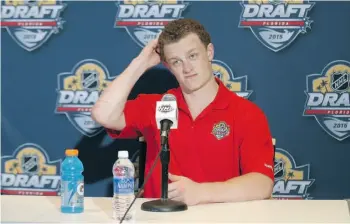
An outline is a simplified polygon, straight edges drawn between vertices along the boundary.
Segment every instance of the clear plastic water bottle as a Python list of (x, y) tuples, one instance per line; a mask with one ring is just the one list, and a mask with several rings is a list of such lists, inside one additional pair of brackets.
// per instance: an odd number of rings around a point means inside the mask
[[(118, 151), (118, 160), (114, 164), (112, 172), (113, 172), (113, 184), (114, 188), (113, 201), (112, 200), (113, 206), (113, 218), (119, 221), (123, 217), (125, 213), (135, 196), (134, 191), (134, 181), (135, 169), (133, 163), (129, 159), (128, 151)], [(131, 220), (133, 217), (131, 208), (124, 220)]]
[(65, 152), (66, 157), (61, 165), (61, 212), (66, 213), (82, 213), (84, 210), (84, 178), (82, 174), (84, 170), (83, 165), (81, 161), (78, 157), (78, 149), (67, 149)]

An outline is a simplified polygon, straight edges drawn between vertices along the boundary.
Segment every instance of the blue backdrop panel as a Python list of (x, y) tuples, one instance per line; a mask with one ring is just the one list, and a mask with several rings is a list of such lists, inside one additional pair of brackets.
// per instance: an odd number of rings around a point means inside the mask
[[(112, 196), (112, 166), (117, 157), (117, 150), (128, 150), (136, 165), (140, 146), (138, 139), (113, 140), (108, 137), (102, 127), (92, 121), (89, 110), (101, 92), (118, 74), (122, 72), (147, 42), (161, 30), (161, 25), (172, 19), (180, 17), (193, 18), (203, 23), (211, 35), (215, 49), (214, 74), (221, 78), (231, 90), (259, 105), (267, 115), (272, 133), (277, 142), (276, 149), (274, 198), (316, 199), (333, 199), (350, 198), (350, 107), (349, 103), (350, 83), (350, 2), (315, 2), (301, 1), (297, 4), (280, 4), (267, 1), (197, 2), (163, 1), (162, 5), (141, 3), (134, 5), (112, 2), (63, 2), (48, 0), (39, 5), (34, 1), (24, 2), (2, 1), (2, 28), (1, 32), (2, 66), (1, 157), (1, 181), (3, 194), (59, 195), (59, 169), (66, 148), (78, 148), (85, 167), (85, 196)], [(173, 76), (161, 66), (157, 66), (144, 74), (133, 89), (129, 99), (140, 93), (161, 93), (178, 85)], [(130, 17), (136, 7), (154, 10), (145, 12), (144, 17)], [(21, 13), (15, 13), (22, 6), (28, 7)], [(158, 15), (156, 22), (151, 14)]]

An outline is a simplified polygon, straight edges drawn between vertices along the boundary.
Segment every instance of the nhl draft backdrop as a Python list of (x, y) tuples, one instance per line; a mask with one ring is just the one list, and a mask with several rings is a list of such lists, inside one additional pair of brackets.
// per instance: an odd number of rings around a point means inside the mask
[[(276, 139), (275, 182), (273, 197), (283, 199), (335, 199), (350, 198), (350, 105), (349, 101), (350, 83), (350, 2), (315, 2), (298, 0), (288, 1), (251, 1), (189, 2), (172, 0), (148, 1), (63, 2), (52, 0), (7, 0), (1, 2), (2, 102), (1, 127), (1, 190), (1, 194), (59, 195), (60, 167), (66, 148), (78, 148), (85, 167), (85, 196), (112, 196), (112, 166), (117, 157), (117, 150), (128, 150), (133, 161), (138, 164), (140, 144), (136, 139), (113, 140), (107, 136), (105, 130), (90, 118), (90, 109), (101, 93), (140, 51), (145, 44), (156, 36), (168, 21), (178, 18), (194, 18), (203, 23), (210, 33), (215, 47), (214, 74), (225, 82), (227, 88), (259, 105), (267, 115), (273, 135)], [(177, 85), (175, 79), (165, 68), (158, 66), (146, 72), (133, 89), (130, 100), (140, 93), (161, 93)]]

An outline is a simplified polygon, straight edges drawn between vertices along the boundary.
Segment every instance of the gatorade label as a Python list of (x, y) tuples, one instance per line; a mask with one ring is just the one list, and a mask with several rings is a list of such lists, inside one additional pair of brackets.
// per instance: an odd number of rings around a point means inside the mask
[(133, 194), (134, 192), (134, 178), (118, 177), (114, 177), (114, 193), (117, 194)]
[(62, 182), (61, 188), (62, 206), (77, 207), (83, 207), (84, 201), (84, 182), (82, 181), (62, 181)]

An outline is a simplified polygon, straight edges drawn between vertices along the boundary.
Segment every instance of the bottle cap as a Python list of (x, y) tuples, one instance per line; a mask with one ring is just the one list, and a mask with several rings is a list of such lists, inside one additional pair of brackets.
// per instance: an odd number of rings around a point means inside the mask
[(118, 158), (128, 158), (128, 151), (118, 151)]
[(66, 149), (65, 151), (65, 155), (68, 156), (77, 156), (78, 154), (78, 150), (76, 149)]

